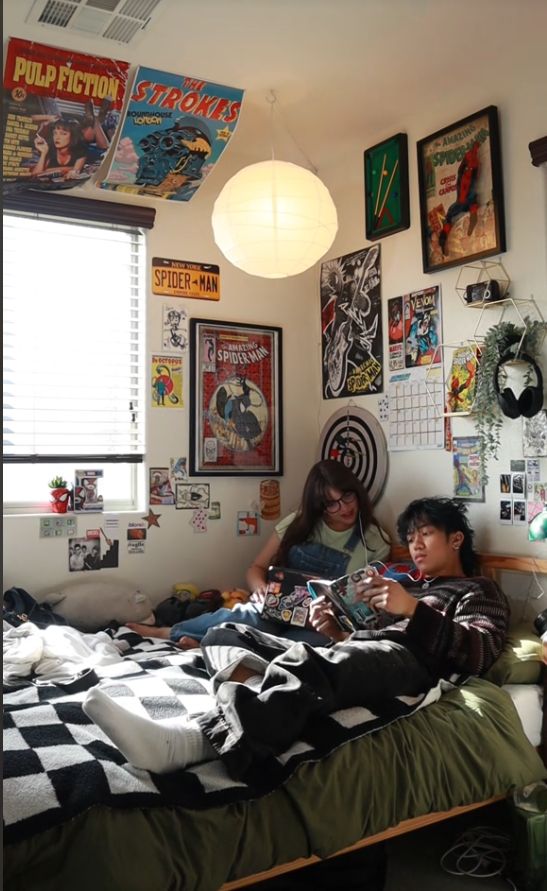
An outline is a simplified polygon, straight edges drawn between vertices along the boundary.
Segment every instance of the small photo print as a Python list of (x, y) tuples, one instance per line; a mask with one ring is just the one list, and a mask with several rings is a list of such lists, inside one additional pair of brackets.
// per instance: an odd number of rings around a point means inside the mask
[(147, 528), (142, 525), (135, 525), (130, 523), (127, 530), (127, 541), (142, 541), (146, 540), (147, 536)]
[(525, 463), (524, 459), (520, 459), (516, 460), (510, 460), (510, 469), (512, 473), (523, 472), (525, 471)]
[(500, 474), (500, 493), (505, 494), (511, 494), (511, 474)]
[(149, 475), (150, 482), (149, 489), (149, 505), (175, 505), (175, 495), (170, 482), (168, 468), (162, 468), (156, 467), (150, 468)]
[(177, 509), (189, 509), (193, 510), (200, 509), (208, 509), (210, 501), (210, 488), (209, 484), (193, 484), (177, 483), (175, 488), (176, 506)]
[(501, 524), (507, 524), (512, 525), (512, 500), (501, 500), (500, 503), (499, 516), (499, 520)]
[(221, 519), (221, 505), (219, 501), (212, 501), (210, 505), (208, 516), (208, 520), (217, 520)]
[(187, 461), (186, 457), (170, 458), (170, 474), (172, 479), (176, 482), (184, 481), (188, 479), (187, 465)]
[(513, 495), (524, 495), (525, 491), (525, 473), (512, 473), (512, 491)]
[(85, 538), (70, 538), (68, 541), (69, 565), (69, 571), (73, 572), (97, 570), (101, 569), (101, 548), (100, 541), (89, 540)]
[(239, 511), (237, 515), (237, 536), (258, 535), (258, 513), (254, 511)]
[(526, 524), (526, 502), (522, 500), (513, 500), (513, 525), (522, 525)]

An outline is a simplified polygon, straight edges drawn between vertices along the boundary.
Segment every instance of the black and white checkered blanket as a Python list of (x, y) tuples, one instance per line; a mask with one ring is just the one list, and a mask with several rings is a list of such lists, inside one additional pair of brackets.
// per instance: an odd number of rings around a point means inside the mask
[(178, 806), (200, 809), (263, 796), (287, 779), (301, 762), (318, 760), (348, 741), (377, 730), (439, 698), (440, 686), (417, 698), (401, 697), (387, 703), (380, 716), (360, 707), (336, 712), (318, 724), (308, 737), (263, 767), (258, 778), (247, 784), (231, 780), (220, 761), (209, 762), (161, 776), (132, 767), (97, 726), (83, 712), (82, 705), (88, 686), (99, 681), (111, 696), (130, 702), (132, 710), (158, 718), (204, 713), (212, 706), (211, 685), (198, 650), (185, 653), (167, 642), (146, 640), (122, 627), (113, 637), (128, 647), (121, 662), (103, 667), (72, 685), (30, 683), (4, 692), (4, 841), (15, 842), (62, 823), (93, 806), (123, 807)]

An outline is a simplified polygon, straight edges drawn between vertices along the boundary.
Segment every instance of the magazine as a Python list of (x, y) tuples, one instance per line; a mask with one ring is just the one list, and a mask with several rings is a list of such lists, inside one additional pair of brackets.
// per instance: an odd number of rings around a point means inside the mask
[(298, 571), (282, 567), (270, 566), (267, 573), (267, 583), (268, 589), (262, 610), (262, 617), (282, 623), (304, 627), (307, 621), (309, 605), (312, 599), (312, 595), (308, 589), (307, 585), (312, 576)]
[(470, 413), (475, 400), (477, 365), (477, 351), (473, 346), (465, 345), (454, 349), (448, 380), (446, 407), (448, 413)]
[(313, 598), (324, 596), (330, 600), (334, 608), (336, 618), (343, 630), (352, 632), (367, 627), (376, 613), (365, 602), (356, 599), (356, 584), (370, 575), (370, 568), (365, 567), (347, 575), (334, 580), (316, 579), (310, 580), (307, 585), (309, 592)]

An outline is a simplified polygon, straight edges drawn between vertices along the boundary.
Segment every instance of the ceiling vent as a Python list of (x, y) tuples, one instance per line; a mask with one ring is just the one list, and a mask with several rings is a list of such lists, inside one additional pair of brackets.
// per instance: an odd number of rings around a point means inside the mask
[(124, 45), (136, 42), (142, 35), (150, 23), (157, 15), (159, 8), (165, 5), (165, 0), (35, 0), (25, 22), (36, 24), (90, 37), (100, 37)]

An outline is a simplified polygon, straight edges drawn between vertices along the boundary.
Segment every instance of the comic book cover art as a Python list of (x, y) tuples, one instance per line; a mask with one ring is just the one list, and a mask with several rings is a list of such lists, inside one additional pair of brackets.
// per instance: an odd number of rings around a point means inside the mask
[(453, 465), (454, 497), (461, 500), (481, 502), (485, 501), (484, 487), (480, 471), (479, 437), (453, 437)]
[(235, 325), (202, 320), (196, 329), (194, 353), (195, 370), (198, 380), (196, 403), (196, 428), (194, 432), (192, 460), (195, 471), (211, 474), (237, 470), (242, 472), (275, 471), (279, 463), (280, 433), (279, 329), (256, 326)]
[(322, 365), (323, 395), (324, 399), (379, 393), (383, 391), (383, 366), (380, 257), (380, 245), (376, 244), (371, 247), (322, 263), (321, 270)]
[(453, 351), (450, 370), (447, 383), (446, 407), (447, 413), (470, 413), (474, 402), (476, 390), (478, 361), (476, 349), (468, 344), (457, 347)]
[(232, 136), (238, 121), (243, 97), (243, 90), (177, 74), (169, 73), (141, 66), (137, 70), (134, 84), (116, 152), (107, 175), (101, 184), (103, 188), (179, 201), (190, 200), (218, 160)]
[(389, 359), (389, 367), (390, 371), (400, 370), (404, 368), (404, 336), (403, 313), (403, 300), (402, 295), (388, 300), (388, 337)]
[(158, 408), (183, 408), (182, 380), (182, 356), (164, 355), (153, 355), (151, 365), (152, 406)]
[(405, 361), (405, 367), (409, 368), (440, 363), (440, 351), (437, 349), (441, 341), (441, 315), (440, 292), (439, 285), (429, 288), (403, 295), (404, 315)]
[(128, 62), (85, 54), (10, 37), (5, 65), (3, 98), (4, 110), (3, 182), (4, 195), (30, 188), (49, 191), (74, 188), (88, 181), (97, 171), (117, 131), (126, 88), (129, 66)]

